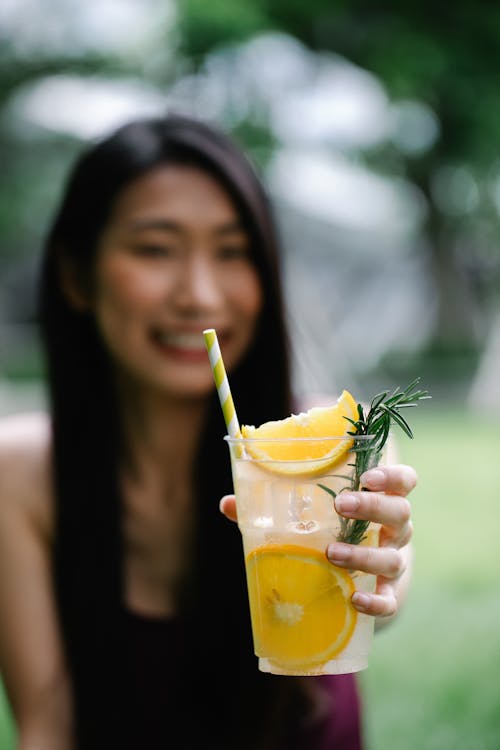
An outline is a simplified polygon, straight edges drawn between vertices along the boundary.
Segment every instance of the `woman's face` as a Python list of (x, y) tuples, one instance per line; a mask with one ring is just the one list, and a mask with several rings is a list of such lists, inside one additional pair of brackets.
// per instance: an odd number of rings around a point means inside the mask
[(108, 223), (101, 236), (97, 254), (91, 305), (101, 334), (118, 370), (138, 386), (162, 390), (167, 395), (190, 398), (205, 395), (213, 386), (213, 378), (202, 334), (205, 328), (216, 328), (226, 368), (230, 370), (238, 363), (250, 345), (262, 304), (261, 283), (250, 256), (249, 238), (229, 195), (215, 179), (200, 169), (189, 166), (166, 166), (157, 168), (128, 185), (118, 197)]

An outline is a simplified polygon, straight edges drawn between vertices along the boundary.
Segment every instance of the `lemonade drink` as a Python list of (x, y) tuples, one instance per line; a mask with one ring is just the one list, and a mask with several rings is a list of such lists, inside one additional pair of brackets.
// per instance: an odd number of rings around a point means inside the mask
[(358, 671), (367, 666), (374, 628), (374, 618), (357, 612), (351, 602), (354, 591), (374, 591), (375, 576), (336, 567), (326, 560), (325, 549), (331, 541), (378, 546), (379, 526), (357, 519), (343, 519), (337, 515), (334, 505), (335, 496), (344, 489), (359, 491), (363, 472), (377, 464), (393, 423), (412, 439), (413, 433), (401, 411), (431, 397), (418, 387), (419, 377), (404, 388), (377, 394), (366, 408), (344, 390), (334, 406), (317, 407), (281, 420), (266, 422), (259, 426), (239, 425), (215, 330), (207, 328), (203, 333), (228, 433), (239, 526), (242, 533), (255, 653), (262, 671), (290, 675), (334, 674)]
[[(242, 534), (255, 653), (259, 658), (259, 670), (276, 674), (297, 675), (337, 674), (357, 671), (366, 668), (373, 635), (374, 618), (357, 612), (350, 601), (355, 590), (374, 591), (375, 577), (358, 571), (345, 571), (326, 560), (325, 551), (328, 544), (342, 537), (342, 523), (334, 508), (334, 496), (343, 489), (352, 487), (357, 452), (370, 450), (369, 438), (343, 435), (337, 438), (308, 439), (306, 451), (303, 439), (263, 440), (225, 438), (229, 442), (239, 527)], [(361, 543), (376, 546), (378, 542), (378, 526), (370, 524)], [(323, 458), (286, 458), (305, 453)]]

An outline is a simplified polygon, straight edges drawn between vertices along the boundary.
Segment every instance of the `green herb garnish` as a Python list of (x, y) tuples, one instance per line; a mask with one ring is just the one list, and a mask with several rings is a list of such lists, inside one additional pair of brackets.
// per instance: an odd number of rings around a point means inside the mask
[[(356, 491), (360, 489), (360, 478), (364, 472), (378, 463), (381, 452), (386, 443), (393, 425), (399, 426), (409, 438), (413, 438), (413, 433), (410, 426), (401, 413), (402, 409), (416, 406), (422, 400), (431, 398), (428, 391), (416, 388), (421, 378), (416, 378), (403, 390), (396, 388), (393, 392), (385, 391), (376, 395), (372, 400), (366, 414), (362, 405), (357, 403), (358, 417), (357, 421), (345, 417), (353, 426), (354, 430), (347, 433), (358, 436), (366, 436), (366, 442), (362, 441), (352, 449), (355, 454), (355, 462), (349, 465), (353, 467), (352, 477), (340, 476), (350, 482), (342, 490), (351, 490)], [(336, 540), (353, 544), (359, 544), (365, 537), (370, 522), (364, 520), (340, 518), (341, 527)], [(335, 499), (338, 493), (320, 483), (319, 486), (331, 495)]]

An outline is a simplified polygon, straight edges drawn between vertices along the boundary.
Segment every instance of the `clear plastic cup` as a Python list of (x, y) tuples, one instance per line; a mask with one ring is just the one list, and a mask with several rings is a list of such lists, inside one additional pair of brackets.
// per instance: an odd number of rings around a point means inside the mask
[[(353, 591), (374, 591), (375, 577), (358, 571), (341, 569), (328, 561), (325, 555), (326, 546), (333, 541), (352, 541), (354, 531), (358, 532), (361, 545), (378, 546), (379, 526), (370, 522), (364, 530), (336, 514), (333, 498), (342, 490), (359, 489), (359, 476), (380, 461), (370, 436), (352, 436), (274, 440), (243, 439), (226, 436), (230, 451), (233, 481), (245, 560), (254, 645), (260, 671), (286, 675), (313, 675), (355, 672), (367, 667), (373, 638), (374, 618), (356, 611), (351, 602)], [(330, 453), (330, 458), (313, 458)], [(300, 460), (288, 458), (300, 453)], [(307, 455), (314, 456), (304, 460), (304, 447)]]

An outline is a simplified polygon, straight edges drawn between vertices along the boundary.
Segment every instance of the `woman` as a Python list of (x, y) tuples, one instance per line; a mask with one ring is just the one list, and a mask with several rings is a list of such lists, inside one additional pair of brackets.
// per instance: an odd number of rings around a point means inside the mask
[[(268, 200), (249, 162), (226, 136), (198, 121), (174, 116), (129, 124), (85, 153), (75, 167), (46, 244), (41, 276), (41, 319), (50, 393), (50, 413), (5, 419), (0, 432), (0, 665), (17, 724), (20, 750), (95, 750), (101, 748), (193, 748), (200, 737), (207, 747), (245, 749), (360, 747), (360, 723), (354, 677), (302, 679), (273, 677), (258, 672), (252, 650), (239, 531), (215, 510), (218, 497), (226, 518), (235, 518), (224, 426), (201, 334), (208, 326), (217, 329), (241, 423), (258, 423), (287, 416), (292, 409), (286, 335), (278, 271), (277, 245)], [(365, 478), (367, 487), (378, 492), (357, 494), (358, 509), (341, 511), (383, 523), (384, 546), (366, 557), (366, 550), (339, 544), (328, 552), (337, 563), (379, 574), (378, 592), (354, 603), (360, 610), (386, 619), (396, 613), (406, 587), (411, 526), (407, 495), (416, 482), (412, 468), (394, 465)]]

